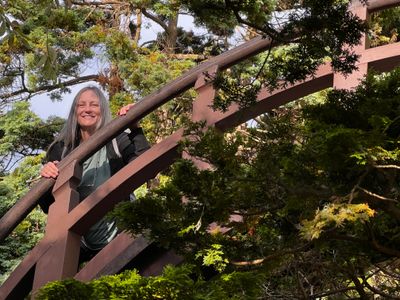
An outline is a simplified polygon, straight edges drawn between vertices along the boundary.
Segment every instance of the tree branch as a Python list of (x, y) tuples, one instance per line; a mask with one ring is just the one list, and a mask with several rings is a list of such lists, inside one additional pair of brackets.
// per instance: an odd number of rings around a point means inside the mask
[(322, 292), (318, 294), (314, 294), (312, 297), (312, 299), (320, 299), (327, 296), (338, 294), (342, 294), (349, 291), (353, 291), (357, 289), (354, 287), (347, 287), (345, 288), (339, 289), (326, 292)]
[(93, 5), (96, 6), (113, 5), (129, 6), (130, 4), (126, 2), (114, 1), (97, 1), (87, 2), (71, 1), (72, 4), (82, 6), (89, 6)]
[(282, 256), (289, 254), (293, 254), (299, 252), (299, 251), (303, 251), (309, 247), (310, 247), (312, 243), (307, 243), (307, 244), (300, 246), (300, 247), (288, 250), (281, 251), (267, 256), (263, 258), (258, 259), (249, 261), (231, 261), (230, 263), (237, 266), (245, 266), (258, 265), (265, 262), (269, 261), (274, 260), (279, 257)]
[(375, 168), (382, 169), (388, 169), (386, 168), (393, 169), (400, 169), (400, 166), (396, 165), (374, 165)]
[(340, 235), (331, 231), (329, 234), (326, 234), (326, 238), (331, 239), (339, 240), (348, 241), (361, 244), (368, 245), (372, 246), (377, 251), (390, 256), (395, 257), (400, 257), (400, 251), (396, 250), (397, 249), (388, 248), (379, 244), (374, 237), (372, 232), (367, 225), (367, 229), (370, 236), (370, 240), (364, 239), (366, 240), (357, 237), (345, 235)]
[(351, 270), (351, 274), (349, 271), (349, 275), (352, 282), (354, 283), (356, 291), (359, 293), (361, 299), (368, 299), (366, 292), (365, 293), (363, 285), (360, 281), (357, 275), (357, 273), (355, 269), (353, 264), (349, 263), (351, 264), (348, 264), (349, 268), (347, 269)]
[(381, 296), (385, 298), (383, 299), (394, 299), (399, 300), (400, 298), (400, 297), (395, 296), (388, 294), (377, 288), (372, 286), (368, 283), (368, 280), (364, 280), (363, 282), (365, 286), (373, 292), (380, 295)]
[(95, 74), (97, 75), (89, 75), (80, 77), (73, 79), (60, 83), (53, 85), (47, 85), (41, 86), (38, 88), (34, 90), (30, 90), (26, 88), (24, 88), (9, 93), (3, 94), (0, 95), (0, 98), (4, 99), (14, 97), (24, 93), (28, 93), (31, 97), (32, 94), (38, 94), (40, 93), (52, 91), (60, 88), (61, 87), (67, 86), (71, 86), (89, 81), (96, 81), (99, 77), (99, 75)]
[(231, 2), (231, 0), (225, 0), (225, 5), (227, 8), (230, 7), (238, 23), (240, 23), (253, 28), (263, 33), (267, 34), (270, 38), (282, 41), (283, 40), (278, 38), (279, 33), (277, 31), (266, 25), (263, 27), (261, 27), (255, 24), (249, 22), (241, 17), (239, 11), (236, 6), (236, 5)]
[(144, 16), (150, 19), (159, 25), (164, 29), (164, 31), (168, 32), (168, 27), (166, 23), (161, 20), (161, 19), (154, 15), (150, 13), (144, 8), (142, 8), (142, 12)]
[(136, 17), (136, 29), (135, 33), (134, 40), (135, 45), (138, 45), (141, 35), (142, 23), (142, 14), (141, 9), (137, 8), (135, 9)]
[(386, 262), (384, 263), (388, 265), (382, 266), (381, 267), (381, 263), (375, 264), (375, 266), (378, 270), (378, 271), (383, 273), (385, 275), (393, 278), (396, 280), (400, 281), (400, 274), (398, 273), (396, 273), (391, 270), (390, 271), (386, 268), (391, 267), (394, 269), (396, 269), (398, 265), (398, 259), (393, 259), (395, 260), (385, 261)]
[(186, 59), (194, 60), (198, 61), (202, 61), (207, 59), (208, 57), (204, 55), (196, 54), (167, 54), (167, 55), (169, 58), (181, 60)]
[(373, 197), (374, 198), (378, 200), (386, 201), (396, 203), (398, 203), (399, 202), (395, 199), (385, 197), (375, 193), (369, 191), (359, 186), (357, 188), (359, 189), (368, 195)]
[(356, 185), (355, 185), (351, 191), (349, 198), (349, 199), (348, 203), (352, 203), (354, 196), (355, 191), (359, 188), (360, 188), (360, 185), (366, 176), (369, 172), (369, 168), (367, 168), (367, 170), (362, 174), (358, 180)]
[(377, 242), (375, 238), (373, 236), (371, 243), (370, 241), (371, 247), (372, 245), (374, 249), (384, 254), (394, 257), (400, 258), (400, 251), (396, 250), (397, 249), (388, 248), (384, 246), (383, 246)]

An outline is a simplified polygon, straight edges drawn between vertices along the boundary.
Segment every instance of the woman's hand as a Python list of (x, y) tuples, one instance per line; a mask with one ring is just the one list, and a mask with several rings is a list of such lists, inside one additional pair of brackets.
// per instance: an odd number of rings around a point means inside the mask
[(44, 165), (43, 166), (40, 172), (40, 175), (43, 177), (48, 178), (52, 178), (56, 179), (58, 177), (59, 171), (57, 165), (60, 162), (58, 161), (52, 161), (54, 162), (49, 162)]
[(126, 115), (126, 113), (136, 104), (132, 103), (127, 105), (126, 105), (119, 109), (118, 114), (120, 116)]
[[(122, 116), (126, 115), (129, 110), (136, 104), (132, 103), (127, 105), (126, 105), (119, 109), (118, 113), (118, 116)], [(135, 123), (130, 125), (129, 128), (132, 130), (138, 128), (140, 126), (139, 121)]]

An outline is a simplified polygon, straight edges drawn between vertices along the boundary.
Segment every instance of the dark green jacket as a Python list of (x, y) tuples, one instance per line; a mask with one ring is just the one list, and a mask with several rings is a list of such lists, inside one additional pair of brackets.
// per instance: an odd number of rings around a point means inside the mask
[[(113, 175), (130, 162), (147, 150), (150, 146), (141, 128), (136, 128), (129, 133), (123, 132), (116, 137), (117, 150), (111, 141), (106, 146), (108, 159), (110, 164), (111, 174)], [(64, 142), (57, 142), (48, 151), (46, 157), (46, 161), (61, 161), (62, 152), (64, 147)], [(44, 212), (48, 213), (49, 206), (55, 201), (51, 193), (50, 189), (39, 201), (39, 205)], [(120, 155), (115, 152), (119, 151)], [(69, 154), (68, 151), (65, 156)]]

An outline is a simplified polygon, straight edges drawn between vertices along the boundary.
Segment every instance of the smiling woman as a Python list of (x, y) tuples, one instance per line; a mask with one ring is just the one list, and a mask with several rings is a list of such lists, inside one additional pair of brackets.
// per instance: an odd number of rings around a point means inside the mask
[[(111, 121), (111, 115), (107, 99), (99, 88), (92, 86), (87, 86), (80, 90), (75, 97), (72, 104), (66, 124), (56, 139), (50, 146), (46, 156), (47, 162), (43, 167), (41, 171), (41, 176), (47, 178), (58, 178), (58, 162), (67, 155), (82, 142), (90, 138), (96, 131), (104, 126)], [(82, 178), (78, 188), (81, 202), (85, 198), (104, 182), (124, 166), (149, 148), (149, 145), (143, 133), (142, 129), (135, 125), (131, 129), (130, 133), (123, 132), (108, 144), (99, 150), (85, 161), (82, 164), (83, 169)], [(114, 221), (107, 219), (102, 219), (97, 223), (82, 237), (81, 248), (81, 255), (80, 260), (85, 261), (91, 258), (114, 238), (118, 231)], [(44, 212), (48, 212), (50, 205), (55, 201), (50, 193), (42, 198), (39, 203)]]
[(99, 97), (92, 89), (87, 89), (82, 92), (78, 100), (76, 109), (77, 121), (80, 127), (81, 135), (82, 140), (87, 140), (96, 130), (98, 124), (101, 124), (101, 109)]

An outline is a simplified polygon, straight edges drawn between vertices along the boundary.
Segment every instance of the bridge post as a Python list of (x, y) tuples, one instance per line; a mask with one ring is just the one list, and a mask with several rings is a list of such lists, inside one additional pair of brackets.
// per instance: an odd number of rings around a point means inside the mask
[[(192, 112), (192, 122), (198, 122), (205, 121), (207, 126), (214, 123), (224, 114), (219, 111), (213, 111), (211, 106), (212, 106), (216, 91), (213, 85), (212, 79), (214, 78), (219, 68), (219, 65), (213, 65), (202, 74), (198, 76), (196, 81), (194, 87), (198, 94), (196, 98), (193, 103)], [(211, 168), (209, 164), (194, 157), (192, 157), (187, 153), (183, 151), (182, 156), (183, 158), (192, 160), (196, 167), (202, 170)]]
[(213, 86), (212, 80), (215, 76), (219, 68), (218, 65), (213, 65), (202, 74), (198, 78), (194, 86), (195, 89), (198, 93), (198, 95), (193, 103), (192, 120), (193, 122), (206, 121), (207, 125), (215, 123), (215, 120), (217, 120), (224, 114), (219, 111), (213, 111), (211, 107), (215, 96), (216, 92)]
[(55, 199), (55, 203), (50, 206), (46, 228), (46, 236), (55, 238), (55, 243), (41, 256), (36, 265), (33, 286), (33, 291), (35, 291), (45, 284), (50, 281), (59, 280), (70, 277), (72, 277), (76, 274), (78, 265), (80, 249), (80, 235), (71, 231), (64, 231), (58, 228), (60, 220), (65, 219), (66, 215), (79, 203), (79, 194), (76, 189), (80, 182), (82, 171), (81, 165), (75, 160), (60, 173), (53, 190), (53, 195)]
[[(349, 74), (345, 76), (339, 73), (335, 73), (333, 81), (333, 87), (337, 89), (344, 89), (351, 90), (358, 86), (360, 82), (367, 73), (368, 69), (368, 62), (358, 63), (357, 66), (358, 69)], [(369, 16), (368, 7), (364, 5), (358, 1), (353, 2), (351, 7), (351, 11), (362, 20), (368, 20)], [(363, 34), (359, 45), (355, 46), (354, 49), (355, 53), (362, 55), (365, 50), (369, 48), (369, 40), (365, 33)], [(362, 57), (358, 60), (361, 61)]]

